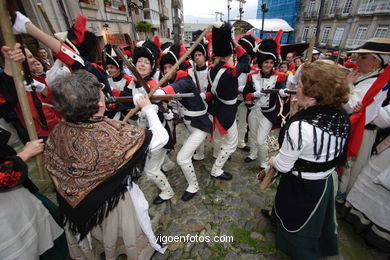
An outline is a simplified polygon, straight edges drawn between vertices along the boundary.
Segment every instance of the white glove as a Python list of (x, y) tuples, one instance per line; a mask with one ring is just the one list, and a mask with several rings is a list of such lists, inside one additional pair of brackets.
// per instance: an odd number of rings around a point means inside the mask
[(41, 92), (45, 90), (46, 86), (46, 85), (34, 79), (32, 84), (28, 84), (28, 86), (26, 81), (24, 81), (25, 89), (30, 92), (32, 91), (32, 86), (33, 84), (36, 88), (36, 91), (39, 92)]
[(173, 112), (169, 109), (169, 112), (167, 113), (162, 114), (164, 115), (165, 120), (169, 121), (173, 119), (174, 117), (174, 116)]
[(18, 11), (16, 11), (16, 17), (15, 21), (13, 25), (13, 33), (16, 34), (27, 33), (25, 25), (26, 23), (31, 22), (31, 20)]
[(282, 97), (286, 97), (290, 95), (286, 93), (285, 90), (286, 89), (281, 89), (279, 91), (279, 95)]
[(137, 94), (133, 95), (133, 102), (135, 106), (138, 106), (138, 102), (137, 102), (140, 97), (144, 96), (144, 95), (140, 93), (135, 93)]
[(239, 86), (238, 89), (239, 92), (243, 92), (243, 91), (245, 87), (245, 85), (241, 86)]
[(254, 92), (253, 96), (256, 98), (259, 98), (265, 95), (265, 94), (259, 91), (255, 91), (257, 92)]
[(204, 101), (206, 98), (206, 94), (202, 92), (201, 91), (200, 96)]

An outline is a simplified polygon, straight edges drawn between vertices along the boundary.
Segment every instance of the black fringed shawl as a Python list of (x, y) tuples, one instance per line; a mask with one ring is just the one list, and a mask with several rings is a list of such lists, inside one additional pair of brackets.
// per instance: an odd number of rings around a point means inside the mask
[[(326, 159), (324, 163), (306, 161), (308, 160), (298, 159), (295, 164), (293, 170), (300, 172), (315, 172), (324, 171), (340, 165), (344, 165), (346, 161), (347, 144), (350, 131), (350, 123), (349, 118), (345, 112), (341, 109), (325, 106), (314, 106), (297, 112), (280, 131), (279, 140), (280, 148), (285, 137), (292, 149), (301, 149), (302, 143), (302, 122), (306, 122), (313, 126), (313, 153), (316, 159), (320, 159), (321, 153), (325, 145), (327, 148)], [(291, 124), (297, 121), (299, 122), (298, 147), (294, 147), (293, 143), (289, 134), (288, 135), (288, 130)], [(330, 158), (330, 146), (332, 139), (336, 143), (334, 159)], [(330, 136), (328, 143), (324, 144), (324, 134), (326, 131)], [(322, 134), (318, 137), (315, 129), (316, 127), (322, 130)], [(320, 146), (317, 147), (318, 138), (320, 138)]]
[[(309, 172), (313, 173), (325, 171), (345, 163), (346, 159), (347, 143), (350, 130), (350, 122), (348, 117), (344, 111), (334, 108), (322, 106), (314, 106), (300, 111), (293, 116), (281, 130), (279, 137), (279, 144), (282, 145), (284, 138), (290, 144), (292, 149), (301, 149), (302, 145), (302, 122), (306, 122), (313, 126), (313, 153), (315, 158), (319, 159), (321, 155), (321, 151), (326, 147), (326, 162), (309, 161), (298, 158), (293, 167), (292, 171), (298, 171), (298, 177), (290, 173), (283, 174), (279, 184), (275, 199), (274, 207), (277, 216), (281, 222), (285, 230), (289, 232), (296, 232), (302, 229), (304, 226), (313, 215), (315, 210), (326, 190), (329, 178), (314, 180), (308, 180), (301, 178), (301, 172)], [(298, 134), (297, 147), (295, 147), (288, 132), (289, 127), (294, 122), (298, 122)], [(331, 142), (336, 142), (334, 158), (330, 158), (330, 150)], [(330, 135), (329, 141), (325, 144), (324, 137), (325, 132)], [(321, 136), (317, 136), (315, 127), (322, 130)], [(319, 147), (317, 147), (318, 137), (320, 141)]]

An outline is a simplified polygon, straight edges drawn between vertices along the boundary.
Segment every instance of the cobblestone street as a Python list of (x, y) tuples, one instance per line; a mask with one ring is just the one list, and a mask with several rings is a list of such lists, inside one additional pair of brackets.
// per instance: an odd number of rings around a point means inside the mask
[[(150, 215), (156, 236), (160, 234), (166, 236), (217, 236), (233, 236), (233, 243), (195, 243), (173, 242), (167, 244), (168, 248), (164, 255), (157, 253), (153, 256), (152, 260), (173, 259), (243, 259), (247, 260), (256, 259), (288, 259), (286, 255), (275, 248), (274, 243), (275, 239), (274, 228), (260, 213), (261, 208), (271, 208), (276, 189), (275, 183), (267, 191), (261, 191), (255, 176), (260, 168), (256, 162), (244, 163), (247, 153), (239, 149), (235, 152), (225, 166), (225, 170), (233, 174), (233, 181), (223, 181), (212, 178), (209, 173), (214, 161), (211, 144), (208, 137), (205, 149), (205, 160), (194, 163), (199, 184), (201, 189), (191, 201), (184, 202), (180, 199), (187, 186), (187, 182), (178, 165), (166, 174), (169, 181), (176, 194), (170, 201), (156, 206), (152, 204), (152, 200), (158, 195), (158, 188), (143, 176), (137, 181), (150, 204)], [(389, 257), (367, 245), (361, 237), (356, 234), (350, 225), (339, 218), (339, 256), (326, 258), (330, 260), (353, 259), (377, 259), (382, 260), (389, 259)], [(55, 202), (55, 197), (50, 181), (39, 181), (33, 177), (35, 181), (49, 198)], [(177, 128), (178, 144), (187, 136), (187, 131), (181, 123)], [(168, 155), (174, 161), (176, 152), (181, 148), (177, 145), (175, 150)], [(30, 168), (34, 167), (33, 163), (29, 163)], [(36, 177), (36, 171), (31, 174)], [(277, 132), (270, 132), (275, 136)]]
[[(198, 194), (188, 202), (183, 202), (180, 198), (188, 185), (178, 165), (166, 174), (176, 194), (170, 202), (157, 206), (150, 204), (150, 213), (157, 234), (176, 236), (185, 235), (212, 236), (233, 236), (234, 240), (232, 243), (186, 243), (178, 242), (168, 243), (168, 249), (164, 255), (156, 253), (152, 259), (286, 259), (286, 256), (275, 248), (274, 243), (275, 237), (273, 227), (260, 213), (261, 208), (271, 208), (275, 194), (276, 184), (266, 191), (261, 191), (255, 176), (260, 168), (256, 162), (244, 163), (247, 153), (239, 149), (235, 152), (225, 166), (225, 170), (233, 174), (233, 181), (223, 181), (214, 179), (209, 175), (214, 159), (212, 155), (212, 146), (208, 139), (205, 149), (206, 154), (204, 161), (194, 163), (200, 187)], [(366, 245), (364, 241), (352, 231), (350, 225), (339, 219), (339, 246), (340, 252), (339, 256), (327, 259), (388, 259), (384, 255)], [(158, 193), (157, 188), (151, 183), (142, 178), (140, 184), (144, 191), (145, 195), (150, 203)], [(182, 139), (186, 137), (186, 129), (180, 124), (177, 128), (179, 145)], [(175, 159), (175, 151), (169, 155), (171, 159)], [(180, 147), (175, 147), (177, 152)]]

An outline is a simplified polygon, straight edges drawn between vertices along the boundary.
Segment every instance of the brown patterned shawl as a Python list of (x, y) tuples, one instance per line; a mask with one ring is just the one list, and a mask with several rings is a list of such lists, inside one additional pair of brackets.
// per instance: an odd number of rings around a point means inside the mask
[(104, 217), (117, 205), (120, 196), (125, 190), (125, 178), (135, 171), (136, 164), (146, 153), (151, 137), (151, 133), (143, 129), (111, 119), (104, 119), (96, 122), (82, 123), (60, 122), (52, 131), (47, 141), (44, 153), (45, 165), (57, 191), (57, 196), (61, 211), (69, 222), (73, 231), (81, 234), (81, 239), (95, 226), (103, 221)]

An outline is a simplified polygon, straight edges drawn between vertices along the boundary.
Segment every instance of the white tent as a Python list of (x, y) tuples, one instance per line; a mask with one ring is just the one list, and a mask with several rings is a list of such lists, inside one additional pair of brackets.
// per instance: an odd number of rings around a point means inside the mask
[[(281, 29), (285, 32), (290, 32), (294, 30), (285, 20), (281, 19), (264, 19), (264, 31), (267, 32), (277, 32)], [(261, 30), (262, 28), (262, 19), (246, 19), (248, 20), (243, 20), (253, 26), (255, 28)]]

